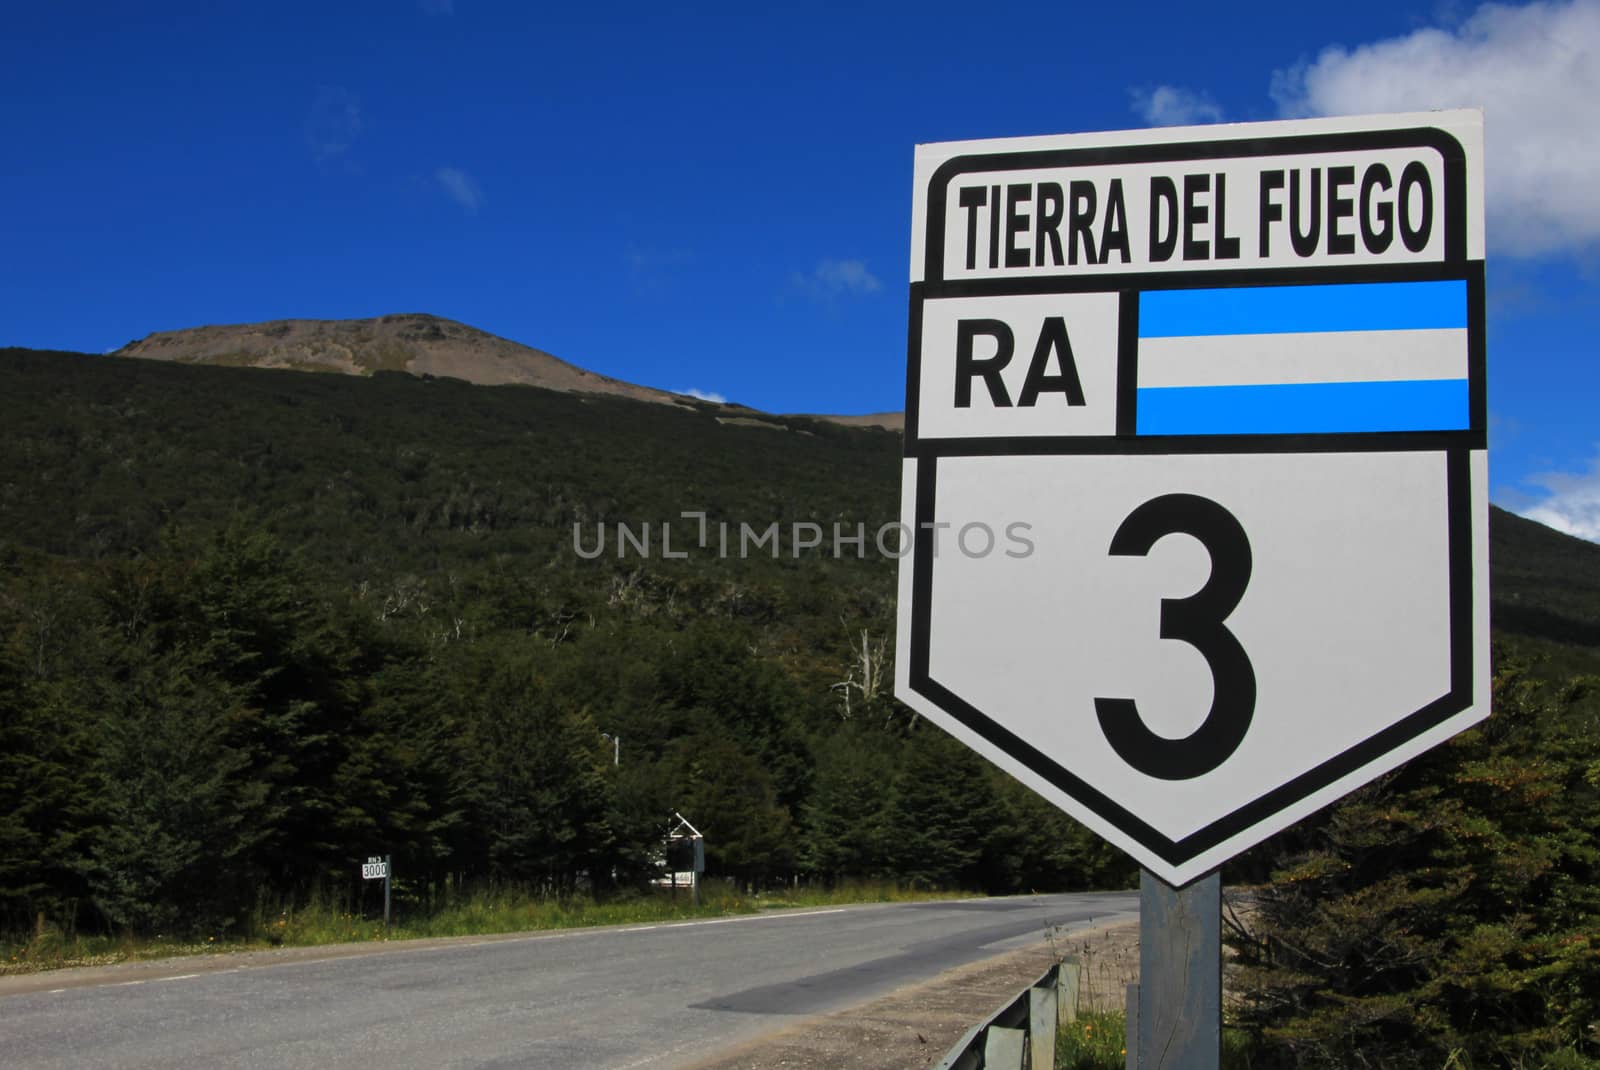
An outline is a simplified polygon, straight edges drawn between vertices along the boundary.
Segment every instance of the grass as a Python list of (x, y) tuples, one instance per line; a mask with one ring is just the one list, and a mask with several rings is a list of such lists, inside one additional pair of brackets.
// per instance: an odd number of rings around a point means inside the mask
[(1060, 1070), (1123, 1070), (1126, 1064), (1126, 1033), (1124, 1015), (1116, 1012), (1090, 1012), (1079, 1017), (1075, 1022), (1062, 1024), (1057, 1033), (1056, 1067)]
[[(1117, 1011), (1097, 1011), (1081, 1015), (1076, 1022), (1063, 1024), (1057, 1032), (1056, 1063), (1057, 1070), (1124, 1070), (1126, 1063), (1126, 1025), (1124, 1013)], [(1225, 1070), (1248, 1070), (1251, 1066), (1249, 1040), (1243, 1033), (1225, 1027), (1222, 1036), (1221, 1067)]]
[(64, 933), (46, 924), (25, 938), (0, 939), (0, 976), (70, 967), (93, 966), (188, 955), (352, 943), (543, 931), (622, 924), (643, 924), (753, 914), (773, 910), (955, 898), (969, 893), (917, 891), (891, 883), (861, 883), (831, 888), (804, 888), (752, 895), (714, 884), (703, 888), (701, 906), (694, 907), (687, 889), (680, 889), (675, 897), (665, 890), (600, 900), (587, 896), (551, 897), (517, 887), (493, 887), (467, 891), (449, 888), (432, 889), (432, 910), (401, 901), (396, 904), (392, 926), (385, 934), (379, 898), (375, 914), (370, 904), (365, 913), (319, 895), (302, 905), (262, 904), (242, 935), (181, 938), (157, 934), (147, 936)]
[[(1126, 1066), (1126, 1021), (1121, 1011), (1092, 1011), (1081, 1015), (1075, 1023), (1063, 1023), (1057, 1032), (1056, 1070), (1123, 1070)], [(1250, 1037), (1242, 1031), (1224, 1026), (1222, 1034), (1221, 1070), (1248, 1070), (1261, 1063), (1253, 1050)], [(1517, 1070), (1596, 1070), (1600, 1064), (1571, 1048), (1560, 1051), (1531, 1057), (1532, 1061), (1517, 1062)], [(1440, 1070), (1471, 1070), (1471, 1065), (1457, 1052), (1451, 1055)]]

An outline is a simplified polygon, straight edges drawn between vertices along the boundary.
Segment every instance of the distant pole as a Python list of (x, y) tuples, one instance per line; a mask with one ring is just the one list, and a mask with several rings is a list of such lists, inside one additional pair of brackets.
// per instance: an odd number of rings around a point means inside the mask
[(384, 898), (384, 927), (386, 936), (390, 930), (391, 911), (392, 855), (385, 855)]
[(609, 734), (611, 733), (601, 732), (602, 738), (609, 740), (613, 743), (614, 751), (614, 766), (620, 766), (620, 736)]
[(1218, 870), (1177, 889), (1146, 870), (1141, 871), (1140, 911), (1140, 979), (1137, 989), (1137, 1019), (1129, 1055), (1137, 1050), (1137, 1070), (1219, 1070), (1221, 1036), (1221, 884)]

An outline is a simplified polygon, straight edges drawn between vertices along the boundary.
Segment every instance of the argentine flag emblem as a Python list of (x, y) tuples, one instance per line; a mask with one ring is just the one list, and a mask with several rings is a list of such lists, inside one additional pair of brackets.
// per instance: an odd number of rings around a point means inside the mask
[(1470, 427), (1467, 297), (1465, 280), (1144, 291), (1139, 297), (1136, 435), (1297, 434), (1465, 430)]

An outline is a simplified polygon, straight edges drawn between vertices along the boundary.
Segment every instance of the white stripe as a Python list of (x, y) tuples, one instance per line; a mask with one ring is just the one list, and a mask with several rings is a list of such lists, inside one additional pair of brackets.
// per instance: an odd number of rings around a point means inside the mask
[(662, 923), (614, 930), (619, 933), (630, 933), (650, 931), (661, 929), (673, 929), (767, 920), (778, 920), (834, 914), (845, 912), (851, 908), (839, 907), (837, 908), (823, 908), (799, 911), (793, 910), (775, 910), (768, 912), (707, 919), (701, 919)]
[(1141, 338), (1139, 342), (1137, 386), (1159, 387), (1462, 379), (1467, 377), (1467, 333), (1465, 329), (1411, 330)]

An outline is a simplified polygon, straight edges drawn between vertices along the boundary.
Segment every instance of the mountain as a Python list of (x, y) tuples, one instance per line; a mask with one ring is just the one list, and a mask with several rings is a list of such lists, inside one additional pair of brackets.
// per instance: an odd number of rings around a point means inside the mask
[[(0, 470), (0, 538), (76, 557), (135, 552), (149, 545), (167, 520), (211, 525), (248, 500), (280, 535), (331, 558), (385, 559), (396, 570), (422, 569), (455, 553), (463, 524), (493, 553), (540, 543), (551, 554), (575, 521), (664, 521), (700, 503), (733, 520), (893, 519), (898, 501), (898, 438), (899, 414), (831, 418), (771, 415), (628, 384), (586, 372), (547, 354), (435, 316), (400, 315), (360, 321), (295, 321), (159, 333), (117, 352), (166, 363), (0, 349), (0, 415), (10, 430)], [(1600, 547), (1496, 508), (1491, 515), (1493, 621), (1497, 635), (1559, 674), (1600, 671)], [(332, 370), (344, 375), (238, 374), (205, 364)], [(360, 533), (361, 551), (337, 546), (325, 532)], [(493, 382), (549, 386), (533, 393), (454, 381)], [(470, 520), (454, 516), (439, 503), (468, 498)], [(329, 477), (350, 485), (343, 503), (326, 486)], [(337, 473), (318, 473), (341, 456)], [(312, 522), (325, 507), (340, 514)]]
[(473, 561), (532, 550), (568, 569), (582, 564), (571, 552), (573, 523), (663, 523), (697, 507), (735, 523), (849, 520), (878, 525), (897, 516), (900, 439), (891, 432), (764, 414), (682, 396), (672, 405), (620, 395), (469, 383), (379, 370), (365, 377), (21, 350), (0, 350), (0, 418), (8, 422), (8, 447), (0, 452), (0, 543), (9, 540), (74, 558), (141, 553), (156, 542), (165, 523), (207, 528), (248, 507), (277, 535), (328, 562), (360, 561), (389, 573), (430, 572), (471, 546)]
[[(233, 325), (212, 325), (153, 333), (113, 351), (112, 356), (181, 363), (307, 371), (368, 377), (382, 370), (457, 379), (481, 386), (526, 385), (569, 393), (608, 395), (677, 406), (693, 403), (689, 396), (599, 375), (540, 350), (455, 321), (423, 313), (398, 313), (366, 319), (336, 320), (295, 319)], [(904, 421), (900, 412), (848, 416), (816, 415), (807, 417), (854, 426), (900, 430)], [(723, 404), (726, 419), (756, 418), (764, 414), (737, 404)]]
[(825, 420), (851, 427), (874, 428), (897, 431), (904, 431), (904, 412), (883, 412), (858, 415), (811, 415), (807, 418)]
[(1528, 659), (1541, 674), (1559, 680), (1579, 673), (1600, 674), (1600, 545), (1565, 534), (1533, 521), (1494, 507), (1491, 513), (1490, 534), (1492, 626), (1506, 648)]
[(526, 385), (567, 392), (611, 395), (667, 404), (681, 404), (685, 396), (596, 374), (544, 352), (455, 321), (416, 312), (350, 320), (284, 320), (238, 325), (214, 325), (154, 333), (114, 351), (114, 356), (184, 363), (313, 371), (368, 376), (382, 370), (454, 378), (481, 385)]

